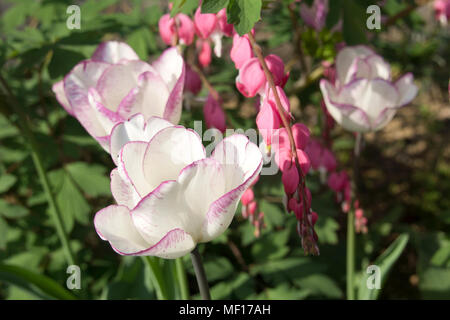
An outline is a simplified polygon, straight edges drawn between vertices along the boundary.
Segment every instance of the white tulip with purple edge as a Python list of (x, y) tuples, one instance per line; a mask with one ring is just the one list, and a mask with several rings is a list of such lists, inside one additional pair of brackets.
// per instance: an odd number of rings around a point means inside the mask
[(369, 48), (364, 46), (344, 47), (336, 56), (336, 67), (337, 77), (334, 84), (324, 79), (319, 82), (326, 106), (334, 120), (349, 131), (362, 132), (376, 131), (384, 127), (394, 116), (398, 109), (410, 103), (416, 95), (418, 90), (413, 81), (413, 75), (409, 73), (405, 74), (396, 81), (392, 81), (390, 66), (384, 59)]
[(184, 60), (176, 48), (170, 48), (164, 51), (159, 58), (150, 65), (139, 58), (132, 48), (125, 43), (114, 41), (108, 41), (98, 46), (91, 59), (80, 62), (60, 81), (54, 84), (52, 88), (58, 100), (65, 110), (79, 121), (89, 134), (94, 137), (107, 152), (109, 152), (110, 132), (114, 125), (136, 114), (141, 113), (147, 118), (158, 115), (176, 125), (179, 121), (181, 114), (185, 67)]
[(247, 136), (237, 134), (227, 137), (218, 144), (210, 157), (206, 157), (206, 153), (199, 136), (195, 131), (178, 126), (158, 117), (152, 117), (146, 122), (143, 116), (139, 114), (113, 128), (111, 135), (111, 155), (118, 166), (111, 173), (111, 191), (117, 203), (101, 210), (95, 215), (94, 222), (96, 230), (101, 238), (108, 241), (116, 252), (122, 255), (146, 255), (172, 259), (180, 257), (194, 250), (197, 244), (210, 241), (222, 234), (229, 226), (234, 216), (240, 197), (256, 178), (262, 167), (262, 155), (258, 147), (248, 140)]

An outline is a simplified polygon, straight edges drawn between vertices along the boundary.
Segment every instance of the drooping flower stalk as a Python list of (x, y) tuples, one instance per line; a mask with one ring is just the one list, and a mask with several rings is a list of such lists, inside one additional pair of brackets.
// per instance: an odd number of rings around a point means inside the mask
[(306, 254), (319, 255), (319, 249), (316, 242), (316, 234), (315, 236), (312, 220), (311, 213), (309, 209), (310, 206), (306, 202), (308, 198), (305, 191), (306, 187), (305, 180), (305, 176), (301, 168), (297, 153), (297, 149), (294, 138), (289, 121), (287, 120), (285, 110), (282, 105), (282, 103), (271, 72), (270, 72), (261, 50), (260, 46), (256, 42), (253, 33), (251, 31), (247, 34), (255, 54), (263, 69), (265, 76), (270, 88), (272, 91), (274, 96), (277, 109), (283, 125), (286, 130), (290, 144), (292, 156), (293, 156), (297, 169), (300, 174), (300, 185), (301, 199), (303, 206), (303, 218), (300, 222), (300, 227), (303, 247)]

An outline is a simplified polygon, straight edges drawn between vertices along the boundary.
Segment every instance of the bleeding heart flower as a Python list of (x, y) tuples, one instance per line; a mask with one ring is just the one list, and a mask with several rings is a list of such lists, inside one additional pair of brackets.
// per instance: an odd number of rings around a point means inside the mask
[[(257, 58), (255, 57), (246, 61), (239, 70), (239, 74), (236, 79), (236, 85), (239, 91), (246, 97), (252, 97), (257, 94), (264, 95), (266, 84), (266, 80), (264, 72)], [(265, 60), (269, 70), (271, 72), (276, 86), (284, 87), (289, 75), (284, 73), (284, 63), (277, 55), (268, 55)]]
[(192, 21), (188, 16), (182, 13), (180, 13), (171, 18), (170, 14), (166, 14), (161, 17), (158, 24), (159, 26), (159, 32), (162, 39), (167, 45), (173, 45), (174, 37), (177, 35), (180, 43), (187, 45), (190, 45), (193, 41), (195, 33), (194, 23)]
[(197, 72), (196, 72), (187, 64), (186, 63), (185, 78), (185, 83), (184, 90), (187, 91), (191, 92), (192, 94), (196, 95), (201, 91), (202, 87), (202, 82), (200, 77)]
[(236, 69), (240, 69), (244, 64), (248, 60), (253, 57), (253, 51), (249, 40), (247, 35), (241, 36), (236, 33), (233, 37), (233, 43), (232, 48), (230, 52), (230, 59), (234, 62)]
[(224, 111), (221, 105), (221, 101), (217, 101), (211, 94), (209, 94), (203, 109), (203, 112), (206, 124), (208, 128), (215, 128), (221, 131), (221, 132), (225, 132), (226, 128), (226, 119)]
[(175, 48), (171, 48), (164, 51), (160, 58), (151, 65), (141, 61), (133, 50), (125, 43), (112, 41), (101, 44), (97, 49), (90, 60), (83, 61), (78, 64), (60, 81), (54, 84), (52, 89), (61, 105), (82, 124), (89, 134), (95, 138), (108, 153), (111, 130), (115, 124), (127, 119), (140, 112), (147, 119), (152, 116), (159, 116), (175, 124), (179, 121), (181, 115), (182, 97), (184, 82), (184, 60)]
[(336, 57), (336, 65), (337, 77), (335, 85), (324, 79), (319, 82), (326, 106), (331, 115), (341, 126), (350, 131), (365, 132), (378, 130), (384, 127), (393, 117), (399, 108), (411, 102), (417, 94), (417, 88), (413, 82), (413, 76), (410, 72), (394, 82), (390, 78), (390, 66), (381, 57), (365, 46), (356, 46), (343, 48)]
[(194, 18), (194, 22), (195, 28), (197, 35), (203, 39), (207, 39), (213, 32), (216, 28), (216, 26), (218, 22), (218, 20), (215, 14), (208, 13), (206, 14), (202, 14), (201, 12), (201, 8), (198, 8), (195, 13)]
[[(94, 222), (97, 233), (103, 240), (107, 240), (115, 251), (122, 255), (148, 255), (171, 259), (183, 256), (193, 250), (197, 243), (208, 242), (222, 234), (231, 223), (241, 196), (259, 174), (262, 166), (262, 156), (257, 146), (249, 141), (244, 135), (233, 135), (222, 140), (216, 147), (211, 157), (207, 158), (200, 138), (195, 131), (179, 126), (170, 125), (167, 121), (157, 118), (150, 118), (145, 128), (148, 141), (129, 141), (120, 150), (118, 158), (118, 167), (111, 172), (111, 191), (117, 203), (101, 210), (95, 215)], [(131, 131), (126, 122), (120, 128), (116, 126), (111, 138), (111, 144), (120, 145), (129, 139)], [(136, 124), (127, 123), (133, 128)], [(152, 128), (164, 128), (159, 130)]]
[(332, 151), (322, 145), (318, 140), (314, 139), (310, 139), (307, 146), (306, 145), (305, 151), (308, 155), (308, 156), (311, 161), (311, 165), (314, 170), (324, 170), (330, 172), (334, 171), (337, 166), (337, 162), (335, 157)]
[(450, 20), (450, 0), (436, 0), (434, 3), (434, 7), (436, 20), (440, 22), (442, 26), (446, 26), (448, 23), (449, 18)]
[(211, 62), (212, 57), (211, 54), (212, 54), (210, 45), (208, 40), (198, 39), (196, 45), (199, 52), (198, 57), (198, 59), (200, 63), (203, 67), (208, 67)]

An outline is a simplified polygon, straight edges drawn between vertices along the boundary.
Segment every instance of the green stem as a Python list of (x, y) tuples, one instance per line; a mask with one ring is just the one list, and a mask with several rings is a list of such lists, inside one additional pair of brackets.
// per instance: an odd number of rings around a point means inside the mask
[(165, 283), (160, 262), (156, 257), (145, 256), (143, 257), (149, 268), (150, 272), (151, 279), (154, 286), (157, 294), (157, 298), (160, 300), (166, 300), (169, 298), (167, 289)]
[(50, 184), (42, 162), (42, 159), (40, 155), (38, 146), (34, 137), (31, 126), (25, 113), (21, 108), (21, 104), (16, 99), (9, 87), (4, 78), (0, 74), (0, 81), (4, 88), (8, 96), (14, 112), (18, 115), (20, 126), (25, 137), (28, 142), (30, 148), (31, 156), (48, 201), (50, 208), (50, 212), (57, 231), (57, 234), (62, 244), (67, 263), (70, 265), (74, 265), (75, 261), (73, 253), (70, 246), (69, 240), (62, 221), (61, 213), (51, 190)]
[[(355, 275), (355, 211), (353, 205), (352, 205), (348, 213), (347, 220), (347, 242), (346, 247), (347, 253), (346, 259), (347, 295), (347, 300), (354, 300), (355, 298), (354, 273)], [(353, 202), (357, 197), (358, 188), (359, 180), (359, 161), (361, 149), (362, 141), (362, 133), (357, 133), (354, 147), (353, 164), (353, 190), (352, 194)]]
[(190, 298), (188, 283), (185, 270), (184, 267), (182, 258), (175, 259), (177, 276), (179, 284), (181, 295), (181, 299), (184, 300), (189, 300)]
[(200, 293), (203, 300), (211, 300), (208, 283), (207, 280), (201, 257), (198, 251), (198, 250), (197, 246), (191, 253), (191, 258), (194, 269), (196, 275), (197, 281), (199, 288)]
[(355, 215), (353, 210), (350, 210), (347, 215), (347, 264), (346, 268), (347, 268), (346, 272), (347, 280), (347, 300), (355, 300), (354, 291), (354, 269), (355, 241), (355, 236), (354, 217)]

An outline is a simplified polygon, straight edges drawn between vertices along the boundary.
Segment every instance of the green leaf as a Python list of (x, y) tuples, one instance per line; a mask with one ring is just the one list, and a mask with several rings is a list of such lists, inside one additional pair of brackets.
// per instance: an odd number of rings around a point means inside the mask
[(172, 18), (175, 14), (179, 13), (190, 14), (197, 8), (199, 4), (199, 0), (174, 0), (173, 2), (172, 0), (173, 6), (170, 15)]
[(76, 183), (79, 187), (81, 191), (93, 197), (102, 196), (110, 196), (110, 181), (106, 173), (106, 168), (100, 165), (94, 164), (89, 164), (82, 162), (74, 162), (66, 166), (67, 171), (69, 172), (72, 178)]
[(52, 58), (48, 68), (49, 73), (51, 78), (55, 79), (68, 73), (73, 67), (75, 65), (81, 61), (86, 58), (78, 52), (57, 47), (54, 49)]
[(0, 217), (0, 250), (5, 250), (7, 245), (7, 237), (8, 225), (5, 220)]
[(228, 24), (229, 23), (233, 24), (237, 33), (242, 36), (247, 33), (250, 32), (254, 25), (260, 18), (262, 4), (262, 0), (230, 0), (227, 9)]
[(343, 3), (343, 33), (344, 39), (348, 45), (353, 45), (362, 44), (367, 42), (366, 35), (367, 28), (366, 25), (366, 16), (365, 8), (359, 4), (356, 0), (345, 0)]
[(329, 11), (326, 18), (326, 26), (329, 30), (330, 29), (338, 23), (339, 19), (341, 16), (341, 6), (342, 8), (341, 0), (334, 0), (329, 2)]
[(226, 278), (228, 276), (233, 273), (233, 266), (226, 257), (209, 257), (209, 260), (205, 262), (205, 269), (206, 273), (208, 276), (208, 281), (213, 282), (211, 281), (215, 281)]
[(204, 13), (216, 13), (220, 11), (222, 9), (226, 7), (227, 7), (229, 0), (203, 0), (201, 8), (201, 12)]
[(73, 300), (78, 299), (59, 284), (52, 279), (46, 276), (33, 272), (21, 267), (5, 264), (0, 264), (0, 279), (4, 281), (18, 286), (30, 290), (30, 288), (23, 284), (30, 284), (36, 287), (45, 294), (49, 296), (57, 299), (66, 300)]
[(150, 32), (148, 28), (147, 27), (143, 27), (138, 29), (134, 31), (126, 38), (126, 42), (132, 47), (141, 59), (146, 60), (147, 60), (148, 56), (147, 46), (148, 40), (148, 35)]
[(11, 204), (7, 202), (2, 199), (0, 199), (0, 215), (2, 215), (7, 218), (12, 219), (16, 219), (21, 218), (29, 214), (29, 210), (21, 205)]
[[(409, 234), (403, 233), (372, 263), (380, 268), (380, 278), (381, 287), (383, 286), (392, 267), (401, 255), (407, 244), (409, 239)], [(363, 276), (361, 279), (360, 286), (358, 292), (358, 300), (376, 300), (381, 290), (375, 289), (369, 289), (367, 285), (367, 276)]]
[(14, 175), (8, 174), (4, 174), (0, 176), (0, 193), (6, 192), (7, 191), (14, 185), (17, 180), (17, 179)]
[(331, 278), (323, 274), (313, 274), (306, 277), (300, 278), (293, 281), (301, 287), (301, 288), (305, 288), (310, 291), (311, 294), (314, 295), (322, 296), (333, 299), (337, 299), (342, 298), (343, 294), (342, 290), (338, 286)]

